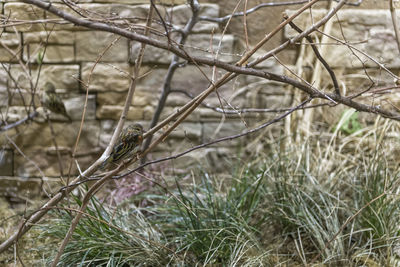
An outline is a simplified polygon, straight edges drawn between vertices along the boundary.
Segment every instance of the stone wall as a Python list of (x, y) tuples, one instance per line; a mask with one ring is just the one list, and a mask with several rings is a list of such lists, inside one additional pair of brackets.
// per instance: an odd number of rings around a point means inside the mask
[[(90, 30), (70, 24), (46, 24), (42, 23), (18, 25), (19, 20), (56, 19), (54, 15), (27, 4), (16, 1), (7, 1), (0, 4), (2, 14), (9, 16), (10, 21), (16, 21), (15, 27), (7, 27), (1, 36), (0, 61), (4, 66), (0, 69), (0, 102), (3, 119), (9, 124), (25, 118), (27, 114), (26, 104), (32, 101), (31, 83), (38, 82), (38, 92), (33, 98), (40, 114), (32, 121), (1, 133), (0, 181), (7, 184), (12, 180), (23, 181), (29, 177), (32, 183), (34, 177), (59, 177), (60, 173), (56, 150), (52, 138), (51, 128), (46, 120), (40, 102), (41, 90), (46, 81), (51, 81), (62, 98), (73, 121), (69, 122), (61, 115), (51, 114), (51, 122), (62, 158), (64, 174), (68, 173), (71, 152), (75, 144), (85, 100), (85, 90), (80, 81), (90, 82), (85, 121), (76, 156), (80, 168), (85, 169), (100, 155), (108, 143), (123, 107), (134, 62), (141, 44), (104, 32)], [(220, 137), (239, 133), (247, 127), (242, 120), (261, 115), (225, 115), (203, 106), (190, 116), (151, 154), (150, 158), (174, 154), (206, 141)], [(128, 121), (139, 121), (147, 129), (159, 99), (163, 83), (172, 54), (168, 52), (148, 46), (143, 60), (142, 77), (138, 82), (133, 102), (127, 117)], [(207, 55), (210, 50), (219, 50), (219, 59), (231, 62), (239, 59), (237, 37), (231, 34), (222, 35), (218, 24), (202, 21), (196, 25), (186, 44), (187, 51), (193, 55)], [(267, 102), (269, 107), (280, 106), (278, 102), (272, 101), (271, 95), (283, 95), (280, 86), (274, 83), (262, 82), (253, 78), (240, 77), (219, 90), (220, 98), (228, 101), (236, 107), (246, 106), (261, 107)], [(132, 18), (146, 18), (149, 6), (147, 1), (104, 0), (100, 1), (80, 1), (79, 6), (100, 17), (115, 15)], [(172, 81), (172, 90), (184, 90), (195, 96), (208, 86), (212, 72), (211, 68), (188, 65), (178, 69)], [(195, 152), (174, 162), (172, 166), (177, 169), (209, 160), (217, 171), (229, 154), (235, 153), (241, 140), (237, 139), (219, 146)], [(183, 27), (191, 15), (190, 7), (183, 4), (184, 0), (174, 1), (163, 1), (159, 9), (166, 20), (178, 27)], [(175, 109), (191, 99), (182, 93), (174, 92), (169, 97), (161, 118), (170, 114)], [(200, 16), (219, 17), (220, 5), (202, 3)], [(210, 106), (219, 107), (219, 98), (215, 94), (205, 102)], [(238, 90), (244, 86), (254, 82), (253, 87), (259, 87), (257, 93)], [(78, 170), (74, 162), (71, 174), (77, 174)], [(54, 3), (58, 7), (67, 11), (65, 4)], [(268, 63), (263, 66), (269, 69), (276, 68)], [(260, 87), (265, 83), (271, 84), (268, 89)], [(43, 53), (42, 65), (37, 64)], [(224, 72), (218, 71), (217, 78)]]
[[(85, 169), (100, 155), (108, 143), (121, 112), (129, 85), (129, 79), (140, 44), (105, 32), (94, 31), (68, 24), (37, 23), (30, 25), (20, 25), (16, 20), (14, 26), (5, 28), (1, 35), (0, 56), (0, 107), (3, 120), (12, 123), (22, 119), (28, 114), (25, 104), (34, 101), (40, 114), (32, 121), (0, 134), (0, 188), (12, 181), (35, 181), (34, 177), (56, 177), (60, 175), (59, 166), (50, 128), (40, 105), (40, 91), (32, 98), (31, 83), (38, 81), (39, 90), (48, 81), (54, 83), (73, 120), (70, 124), (63, 116), (51, 114), (51, 122), (63, 161), (64, 174), (68, 172), (71, 152), (74, 146), (80, 123), (86, 92), (80, 81), (86, 83), (90, 80), (89, 94), (84, 125), (76, 156), (80, 168)], [(239, 133), (256, 121), (264, 121), (274, 115), (260, 114), (223, 115), (203, 105), (184, 121), (149, 157), (155, 158), (180, 152), (195, 145), (221, 137)], [(340, 12), (341, 25), (350, 42), (362, 42), (355, 45), (391, 68), (400, 68), (388, 10), (369, 10), (353, 9)], [(208, 106), (219, 107), (221, 101), (228, 101), (233, 107), (271, 108), (290, 106), (292, 91), (282, 85), (252, 77), (240, 76), (219, 90), (219, 99), (216, 94), (204, 101)], [(155, 110), (172, 53), (148, 46), (145, 54), (143, 67), (127, 120), (141, 122), (147, 128)], [(240, 20), (222, 37), (222, 25), (204, 21), (197, 24), (186, 45), (187, 51), (194, 55), (203, 55), (216, 50), (222, 38), (219, 58), (231, 62), (236, 61), (244, 51), (241, 31), (237, 31)], [(172, 88), (176, 91), (170, 95), (162, 115), (163, 118), (190, 99), (179, 90), (195, 95), (207, 87), (213, 72), (212, 68), (188, 65), (177, 70), (172, 82)], [(148, 0), (85, 0), (80, 2), (79, 6), (100, 18), (111, 14), (136, 20), (142, 23), (149, 9)], [(360, 61), (353, 58), (345, 46), (333, 46), (325, 56), (349, 91), (356, 91), (367, 83), (367, 78), (361, 75)], [(176, 169), (206, 161), (215, 171), (233, 164), (229, 156), (234, 156), (244, 139), (236, 139), (220, 145), (192, 153), (170, 164)], [(23, 3), (11, 0), (0, 3), (0, 11), (12, 20), (56, 19), (54, 15)], [(160, 0), (160, 13), (169, 22), (181, 28), (192, 14), (184, 0)], [(250, 17), (248, 27), (258, 29), (249, 36), (252, 44), (274, 23), (260, 28), (259, 22), (254, 22), (254, 16), (259, 20), (261, 14), (265, 14), (265, 21), (272, 18), (274, 22), (280, 22), (281, 12), (260, 13)], [(202, 1), (201, 16), (218, 17), (231, 11), (232, 1), (208, 3)], [(368, 72), (372, 78), (384, 85), (393, 82), (393, 78), (381, 74), (376, 64), (367, 61)], [(267, 61), (259, 67), (275, 73), (284, 73), (284, 68), (274, 61)], [(331, 125), (338, 119), (337, 110), (329, 108), (322, 118)], [(282, 55), (283, 61), (291, 63), (296, 59), (297, 46)], [(305, 28), (309, 15), (305, 14), (295, 22)], [(332, 89), (326, 73), (322, 87), (328, 90)], [(293, 32), (287, 28), (278, 41), (292, 36)], [(335, 23), (332, 34), (340, 38), (339, 26)], [(305, 73), (312, 68), (312, 62), (304, 62)], [(314, 10), (314, 19), (318, 19), (324, 11)], [(78, 173), (77, 166), (72, 163), (72, 174)], [(60, 1), (54, 1), (56, 6), (67, 9)], [(38, 60), (44, 52), (43, 64), (39, 67)], [(387, 105), (387, 99), (380, 98), (383, 104)], [(218, 71), (217, 76), (223, 75), (224, 71)], [(16, 88), (16, 82), (21, 90)]]

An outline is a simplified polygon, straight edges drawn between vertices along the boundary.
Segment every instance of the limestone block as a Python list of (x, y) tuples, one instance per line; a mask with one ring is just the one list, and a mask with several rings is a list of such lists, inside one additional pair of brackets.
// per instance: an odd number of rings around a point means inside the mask
[[(8, 91), (10, 94), (7, 93), (7, 100), (9, 97), (9, 105), (16, 106), (29, 106), (32, 100), (32, 95), (30, 91), (31, 90), (22, 89), (20, 90), (16, 88), (10, 88)], [(35, 94), (34, 99), (35, 106), (37, 107), (41, 106), (39, 94)], [(0, 106), (2, 102), (2, 100), (1, 99), (0, 102)]]
[[(74, 38), (75, 36), (73, 32), (69, 31), (56, 31), (50, 32), (43, 31), (39, 32), (34, 32), (36, 33), (27, 32), (23, 33), (24, 40), (24, 44), (39, 43), (44, 43), (48, 42), (48, 44), (69, 45), (75, 44), (74, 43)], [(47, 36), (49, 32), (50, 34), (51, 35)], [(47, 42), (47, 37), (48, 37), (48, 41)]]
[[(212, 41), (210, 40), (211, 36), (208, 34), (194, 34), (189, 36), (187, 42), (184, 47), (186, 52), (191, 56), (198, 56), (210, 58), (217, 58), (221, 60), (231, 62), (240, 59), (240, 56), (234, 54), (234, 45), (235, 39), (233, 35), (225, 35), (222, 37), (219, 33), (212, 36)], [(173, 55), (171, 52), (158, 48), (148, 46), (145, 52), (143, 62), (148, 63), (169, 64)], [(140, 50), (140, 43), (136, 42), (131, 42), (130, 53), (130, 61), (134, 62)], [(212, 50), (210, 48), (212, 42)]]
[[(98, 107), (96, 111), (96, 115), (97, 119), (109, 119), (118, 120), (123, 110), (123, 106), (107, 105), (102, 105)], [(144, 112), (143, 108), (139, 107), (131, 107), (128, 112), (127, 117), (128, 120), (142, 120), (144, 117)]]
[[(84, 31), (89, 30), (88, 28), (81, 26), (77, 26), (73, 24), (66, 21), (61, 22), (63, 23), (49, 23), (45, 24), (47, 30), (56, 31), (63, 31), (67, 30), (74, 31)], [(67, 5), (64, 3), (56, 3), (60, 1), (58, 0), (55, 3), (51, 4), (59, 10), (74, 16), (76, 15), (76, 12)], [(45, 15), (47, 19), (55, 19), (60, 20), (60, 17), (46, 10)], [(83, 0), (85, 1), (79, 1), (80, 3), (87, 2), (87, 0)]]
[[(167, 9), (167, 14), (166, 21), (167, 21), (177, 27), (182, 28), (184, 27), (192, 16), (192, 12), (189, 5), (179, 5)], [(219, 5), (215, 4), (201, 4), (200, 9), (199, 16), (204, 16), (212, 18), (218, 17), (219, 13)], [(210, 32), (218, 30), (219, 25), (216, 23), (204, 21), (200, 21), (193, 27), (193, 32), (197, 33), (204, 32)]]
[[(53, 146), (51, 131), (48, 123), (38, 123), (34, 122), (27, 125), (18, 126), (18, 130), (20, 133), (15, 140), (16, 144), (23, 150), (32, 147), (49, 147)], [(67, 123), (53, 122), (52, 125), (54, 129), (56, 139), (59, 147), (73, 148), (80, 126), (80, 121), (75, 121), (71, 123)], [(79, 149), (90, 149), (98, 146), (98, 141), (100, 125), (98, 121), (86, 121), (82, 130), (79, 146)]]
[[(96, 0), (96, 2), (107, 3), (112, 3), (129, 4), (133, 5), (140, 4), (148, 4), (151, 2), (148, 0)], [(156, 0), (154, 1), (156, 4), (169, 5), (176, 5), (185, 4), (186, 2), (186, 0)]]
[[(338, 12), (341, 28), (335, 18), (334, 20), (332, 30), (329, 34), (341, 40), (346, 39), (345, 41), (351, 44), (364, 53), (359, 52), (353, 49), (354, 53), (347, 47), (343, 45), (339, 45), (329, 46), (329, 52), (324, 56), (331, 67), (362, 68), (363, 64), (367, 67), (379, 67), (376, 63), (364, 54), (367, 54), (385, 66), (391, 68), (396, 68), (400, 67), (400, 60), (398, 57), (398, 52), (389, 10), (372, 10), (350, 9), (345, 9)], [(304, 29), (310, 25), (310, 14), (306, 12), (293, 21)], [(327, 10), (313, 10), (313, 16), (314, 21), (320, 20)], [(285, 37), (290, 38), (296, 34), (288, 26), (285, 30)], [(338, 43), (334, 40), (328, 40), (332, 43)], [(397, 11), (397, 16), (400, 16), (400, 11)], [(292, 15), (292, 10), (287, 12)]]
[(17, 62), (20, 57), (21, 59), (21, 50), (20, 52), (21, 39), (19, 34), (2, 32), (0, 39), (0, 61), (3, 62)]
[(201, 107), (196, 110), (196, 111), (199, 115), (201, 119), (202, 122), (219, 122), (222, 120), (228, 120), (245, 121), (247, 124), (248, 120), (248, 119), (261, 118), (262, 118), (266, 117), (268, 113), (260, 113), (248, 112), (244, 113), (232, 112), (228, 112), (222, 113), (224, 112), (218, 111), (218, 112), (212, 109)]
[[(97, 103), (100, 105), (123, 105), (125, 104), (125, 100), (127, 96), (127, 92), (99, 92), (97, 95)], [(154, 93), (150, 92), (147, 91), (140, 88), (136, 88), (134, 96), (132, 102), (135, 106), (141, 106), (154, 105), (157, 103), (158, 97)]]
[[(230, 122), (208, 122), (203, 124), (203, 142), (208, 142), (214, 140), (218, 138), (230, 136), (239, 134), (247, 130), (248, 130), (246, 126), (243, 122), (237, 121), (238, 122), (234, 122), (228, 121)], [(237, 143), (238, 138), (232, 141)]]
[(50, 81), (54, 84), (57, 89), (63, 89), (69, 92), (77, 91), (79, 88), (79, 69), (80, 71), (79, 65), (43, 65), (42, 70), (42, 77), (47, 79), (40, 79), (39, 84), (40, 87), (44, 86), (46, 81)]
[(13, 175), (14, 159), (14, 155), (12, 150), (1, 149), (0, 152), (0, 175), (3, 176), (11, 176)]
[(17, 106), (11, 106), (7, 108), (5, 107), (1, 108), (1, 111), (4, 115), (5, 113), (5, 121), (7, 121), (9, 123), (15, 122), (27, 116), (27, 111), (25, 107)]
[[(8, 76), (7, 72), (4, 68), (0, 68), (0, 107), (3, 107), (8, 105), (9, 101), (8, 97), (9, 95), (7, 91)], [(4, 65), (7, 70), (9, 66), (6, 64), (4, 64)]]
[(178, 139), (181, 141), (185, 139), (200, 140), (202, 135), (202, 127), (200, 123), (187, 122), (183, 122), (173, 130), (169, 136), (169, 138), (173, 138)]
[[(166, 118), (172, 114), (177, 112), (179, 108), (171, 107), (165, 107), (162, 112), (161, 117), (160, 115), (160, 120), (162, 120)], [(184, 121), (187, 122), (199, 122), (200, 120), (200, 115), (198, 111), (196, 110), (188, 116)], [(149, 112), (149, 115), (151, 115), (149, 119), (153, 116), (153, 113)]]
[[(4, 8), (4, 14), (9, 18), (9, 22), (24, 20), (26, 21), (33, 20), (44, 19), (45, 11), (33, 5), (22, 3), (15, 2), (17, 3), (5, 3)], [(33, 31), (38, 31), (43, 30), (43, 25), (39, 23), (37, 24), (25, 23), (27, 24), (17, 25), (15, 26), (17, 30), (23, 32), (28, 31), (32, 32)], [(14, 31), (13, 28), (8, 27), (6, 31)]]
[[(78, 96), (72, 97), (64, 100), (64, 103), (66, 107), (67, 111), (67, 113), (71, 116), (72, 120), (81, 120), (82, 115), (84, 107), (86, 95), (80, 95)], [(88, 100), (86, 109), (85, 114), (85, 120), (95, 120), (96, 118), (96, 96), (92, 94), (88, 94)]]
[(106, 62), (124, 62), (128, 60), (128, 41), (124, 38), (118, 39), (118, 36), (111, 33), (106, 32), (94, 31), (88, 32), (76, 32), (76, 61), (94, 61), (105, 51), (107, 47), (111, 45), (111, 46), (104, 54), (101, 58), (101, 61)]
[[(122, 18), (126, 18), (130, 20), (128, 21), (144, 24), (148, 15), (150, 5), (149, 4), (141, 5), (134, 5), (130, 2), (129, 1), (128, 5), (117, 4), (113, 4), (109, 5), (110, 7), (110, 11), (113, 16), (117, 15)], [(163, 18), (165, 17), (165, 10), (164, 6), (156, 5), (157, 8)], [(157, 24), (154, 23), (152, 26), (153, 27), (159, 28)]]
[(23, 57), (25, 61), (29, 61), (33, 63), (40, 63), (40, 58), (42, 58), (41, 62), (46, 63), (67, 63), (75, 61), (74, 45), (47, 45), (46, 50), (44, 44), (29, 44), (24, 47), (24, 55)]
[(113, 91), (120, 92), (127, 91), (129, 87), (130, 82), (130, 78), (128, 76), (130, 69), (129, 64), (125, 63), (114, 63), (112, 64), (100, 63), (96, 65), (94, 70), (91, 75), (91, 73), (94, 63), (82, 63), (82, 79), (86, 84), (90, 77), (90, 84), (89, 89), (90, 91), (107, 92)]
[(142, 69), (141, 73), (142, 73), (140, 78), (137, 83), (137, 87), (140, 88), (146, 89), (147, 91), (156, 93), (161, 92), (162, 87), (167, 73), (167, 69), (166, 68), (158, 67), (156, 68), (148, 66), (143, 66)]
[[(167, 64), (169, 64), (172, 58), (173, 54), (169, 51), (153, 47), (148, 45), (145, 50), (143, 59), (143, 63)], [(130, 50), (129, 61), (133, 64), (139, 54), (139, 52), (141, 48), (141, 43), (135, 41), (131, 41), (130, 44)], [(167, 40), (164, 41), (167, 42)]]
[[(193, 34), (188, 37), (188, 40), (185, 46), (185, 50), (192, 56), (200, 56), (210, 58), (217, 58), (224, 61), (231, 62), (241, 59), (239, 55), (235, 55), (234, 48), (235, 39), (233, 35), (226, 34), (223, 36), (219, 34), (212, 35), (212, 40), (210, 40), (211, 35), (207, 34)], [(212, 42), (212, 49), (210, 47)]]
[[(188, 92), (194, 96), (199, 94), (208, 88), (213, 77), (212, 69), (208, 67), (201, 67), (200, 69), (196, 66), (191, 65), (187, 65), (187, 66), (177, 69), (171, 83), (171, 88)], [(235, 79), (220, 87), (218, 91), (223, 97), (225, 93), (227, 97), (233, 94), (233, 91), (235, 91), (239, 88), (245, 85), (244, 77), (239, 77)], [(216, 80), (221, 77), (227, 72), (223, 71), (218, 71), (216, 74)], [(219, 104), (218, 98), (216, 103)], [(210, 97), (206, 99), (209, 101)]]
[[(39, 79), (38, 88), (42, 88), (47, 81), (49, 81), (53, 83), (57, 89), (64, 89), (68, 91), (77, 91), (79, 88), (78, 77), (79, 79), (79, 65), (51, 65), (43, 64), (41, 72), (41, 78)], [(36, 66), (32, 65), (32, 74), (30, 75), (26, 72), (18, 65), (11, 65), (11, 74), (18, 83), (19, 87), (29, 90), (31, 89), (29, 80), (32, 79), (32, 83), (35, 84), (38, 70)], [(10, 78), (8, 87), (13, 88), (16, 87), (13, 81)]]
[(42, 182), (38, 179), (32, 178), (28, 179), (22, 178), (10, 176), (4, 176), (0, 177), (0, 196), (5, 197), (17, 197), (19, 196), (25, 198), (29, 198), (31, 199), (39, 196), (40, 194), (41, 186)]
[[(17, 155), (15, 158), (15, 171), (14, 175), (20, 177), (59, 177), (60, 173), (58, 157), (53, 148), (49, 148), (45, 149), (41, 148), (35, 148), (25, 152), (27, 158)], [(81, 155), (76, 157), (78, 163), (81, 170), (84, 170), (93, 163), (99, 154), (99, 150), (94, 150), (86, 149), (87, 152)], [(68, 173), (70, 161), (70, 150), (60, 147), (61, 157), (61, 162), (64, 175)], [(79, 173), (75, 164), (73, 164), (71, 174), (75, 175)]]

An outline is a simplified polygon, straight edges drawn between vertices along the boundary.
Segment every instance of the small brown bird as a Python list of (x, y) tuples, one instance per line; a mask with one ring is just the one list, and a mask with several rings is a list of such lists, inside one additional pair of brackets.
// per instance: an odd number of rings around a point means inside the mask
[(42, 97), (42, 106), (52, 112), (63, 115), (64, 116), (70, 120), (68, 121), (72, 121), (72, 118), (68, 115), (64, 104), (62, 100), (55, 90), (55, 86), (50, 82), (46, 82), (44, 86), (44, 91)]
[(132, 157), (138, 153), (143, 140), (143, 128), (141, 124), (136, 123), (130, 125), (121, 132), (117, 141), (113, 148), (113, 150), (107, 159), (100, 165), (99, 169), (101, 170), (107, 167), (111, 163), (116, 164), (120, 162), (125, 159)]

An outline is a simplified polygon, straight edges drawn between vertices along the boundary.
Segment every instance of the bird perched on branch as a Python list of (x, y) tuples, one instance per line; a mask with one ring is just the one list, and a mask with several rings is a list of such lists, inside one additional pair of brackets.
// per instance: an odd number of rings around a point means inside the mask
[(107, 159), (100, 165), (99, 169), (101, 170), (107, 167), (111, 163), (117, 164), (123, 160), (131, 157), (135, 155), (140, 151), (140, 147), (142, 143), (143, 139), (143, 128), (141, 124), (136, 123), (130, 125), (121, 132), (116, 143), (113, 148), (113, 150)]
[(55, 86), (50, 82), (46, 82), (44, 86), (44, 91), (42, 97), (42, 103), (43, 107), (55, 113), (60, 114), (66, 117), (70, 121), (72, 121), (71, 117), (67, 114), (65, 106), (62, 100), (55, 90)]

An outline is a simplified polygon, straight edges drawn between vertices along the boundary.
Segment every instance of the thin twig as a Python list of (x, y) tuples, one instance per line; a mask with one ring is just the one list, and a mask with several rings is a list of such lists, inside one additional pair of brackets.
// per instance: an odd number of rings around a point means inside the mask
[(393, 0), (389, 0), (389, 4), (392, 21), (395, 34), (397, 46), (400, 54), (400, 33), (398, 25), (396, 11), (393, 2)]

